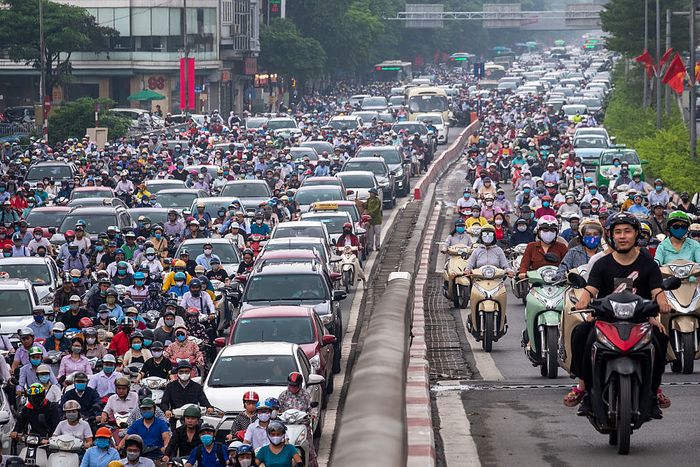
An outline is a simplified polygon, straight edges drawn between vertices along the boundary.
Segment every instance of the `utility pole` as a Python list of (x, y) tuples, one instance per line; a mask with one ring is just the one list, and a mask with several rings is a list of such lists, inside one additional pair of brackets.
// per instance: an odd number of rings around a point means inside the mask
[(48, 117), (46, 87), (46, 60), (45, 45), (44, 22), (44, 0), (39, 0), (39, 31), (40, 39), (39, 43), (40, 51), (40, 88), (39, 97), (43, 118), (43, 126), (42, 131), (44, 138), (48, 138)]
[[(657, 73), (656, 80), (656, 119), (657, 129), (660, 129), (662, 125), (662, 113), (661, 105), (662, 107), (661, 90), (661, 78), (660, 73)], [(660, 12), (660, 0), (656, 0), (656, 57), (657, 63), (661, 56), (660, 48), (661, 46), (660, 31), (661, 27)]]
[(690, 44), (689, 50), (690, 54), (689, 66), (690, 72), (689, 112), (690, 154), (691, 158), (696, 158), (697, 134), (696, 111), (696, 86), (695, 74), (696, 52), (695, 29), (696, 0), (691, 0), (689, 15), (690, 20), (689, 24)]
[(183, 74), (184, 76), (183, 83), (184, 81), (184, 91), (181, 92), (181, 96), (185, 96), (184, 103), (180, 103), (181, 110), (184, 110), (185, 115), (188, 115), (189, 104), (188, 100), (189, 96), (188, 89), (189, 89), (188, 76), (188, 64), (189, 48), (187, 32), (188, 23), (187, 18), (187, 0), (183, 0), (183, 10), (182, 33), (184, 56)]
[[(648, 51), (648, 0), (644, 0), (644, 49)], [(643, 107), (646, 107), (648, 104), (648, 95), (649, 81), (647, 72), (644, 69), (643, 78), (644, 76), (643, 87)]]
[[(666, 34), (665, 49), (669, 50), (671, 46), (671, 22), (672, 12), (669, 8), (666, 11)], [(671, 95), (672, 90), (668, 87), (666, 87), (665, 92), (665, 115), (670, 117)], [(659, 68), (659, 74), (661, 71)]]

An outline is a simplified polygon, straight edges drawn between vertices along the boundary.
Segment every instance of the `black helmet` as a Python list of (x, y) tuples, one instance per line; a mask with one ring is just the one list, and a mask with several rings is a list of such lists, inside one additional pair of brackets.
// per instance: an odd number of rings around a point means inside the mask
[(152, 398), (152, 390), (147, 387), (141, 387), (138, 392), (138, 398), (139, 402), (146, 398)]
[(201, 288), (202, 286), (202, 284), (200, 280), (196, 278), (194, 278), (190, 281), (189, 286), (190, 290), (191, 289), (194, 287)]
[(248, 254), (249, 255), (254, 256), (254, 254), (253, 250), (249, 248), (245, 248), (242, 253), (243, 257), (244, 256)]
[(148, 287), (148, 291), (149, 293), (153, 292), (158, 293), (160, 292), (160, 288), (159, 284), (155, 283), (151, 283)]
[(606, 226), (607, 230), (612, 230), (616, 225), (625, 224), (631, 225), (638, 233), (641, 229), (641, 225), (639, 220), (637, 217), (626, 212), (619, 212), (609, 217), (607, 221)]

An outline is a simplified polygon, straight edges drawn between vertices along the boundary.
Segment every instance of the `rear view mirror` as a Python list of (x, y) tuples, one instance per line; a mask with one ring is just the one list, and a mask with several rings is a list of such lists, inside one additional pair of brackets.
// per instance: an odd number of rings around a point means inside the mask
[(354, 190), (350, 189), (348, 189), (347, 191), (346, 189), (346, 194), (349, 195), (350, 195), (354, 194)]
[(336, 343), (337, 340), (335, 336), (333, 335), (324, 335), (322, 338), (322, 345), (324, 345), (324, 346)]
[(669, 277), (663, 280), (662, 286), (663, 290), (669, 291), (678, 289), (681, 286), (682, 282), (679, 278), (675, 277)]
[(217, 337), (214, 341), (216, 347), (221, 348), (223, 348), (225, 345), (225, 338), (221, 337)]
[(335, 290), (333, 293), (333, 300), (335, 301), (339, 301), (343, 300), (347, 297), (347, 293), (345, 291), (341, 290)]
[(330, 272), (330, 277), (332, 281), (336, 281), (340, 279), (342, 277), (341, 273), (337, 272)]
[(308, 378), (307, 385), (308, 386), (321, 384), (325, 382), (325, 378), (323, 376), (315, 374), (310, 374)]
[(567, 276), (567, 280), (576, 288), (583, 288), (587, 285), (587, 281), (580, 275), (574, 272), (570, 272)]

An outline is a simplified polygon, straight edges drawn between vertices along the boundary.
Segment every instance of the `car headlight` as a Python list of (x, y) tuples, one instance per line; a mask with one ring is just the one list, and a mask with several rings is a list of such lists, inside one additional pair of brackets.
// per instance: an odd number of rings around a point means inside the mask
[(330, 324), (334, 321), (334, 317), (332, 313), (327, 313), (329, 314), (323, 315), (321, 317), (322, 322), (324, 325), (328, 325)]
[(320, 364), (321, 366), (320, 358), (318, 354), (317, 354), (312, 357), (309, 361), (314, 371), (317, 372), (320, 370)]
[(395, 177), (400, 178), (401, 178), (405, 175), (404, 174), (403, 168), (398, 168), (395, 172)]
[(616, 318), (623, 319), (627, 319), (631, 318), (634, 314), (635, 309), (637, 304), (636, 300), (632, 302), (626, 303), (617, 302), (610, 300), (611, 307)]
[(695, 264), (690, 263), (683, 265), (667, 265), (675, 277), (682, 280), (688, 278)]

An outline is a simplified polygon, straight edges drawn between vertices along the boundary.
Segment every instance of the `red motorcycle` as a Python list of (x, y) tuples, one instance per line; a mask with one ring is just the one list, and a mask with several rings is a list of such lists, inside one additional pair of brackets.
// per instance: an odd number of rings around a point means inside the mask
[(259, 234), (251, 234), (249, 238), (250, 238), (250, 247), (253, 251), (254, 254), (254, 258), (256, 258), (264, 246), (264, 242), (269, 238), (265, 235)]

